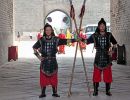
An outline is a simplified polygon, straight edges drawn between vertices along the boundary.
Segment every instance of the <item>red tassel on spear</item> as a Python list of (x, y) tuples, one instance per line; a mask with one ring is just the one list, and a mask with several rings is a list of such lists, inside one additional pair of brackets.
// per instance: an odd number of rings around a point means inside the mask
[(73, 20), (75, 17), (75, 12), (74, 7), (72, 3), (72, 0), (68, 0), (70, 1), (71, 10), (70, 11), (70, 16)]
[(84, 16), (85, 10), (85, 6), (86, 0), (84, 0), (83, 6), (82, 6), (80, 15), (79, 16), (80, 18)]
[(70, 16), (73, 20), (75, 17), (75, 11), (73, 5), (71, 5)]
[(85, 10), (85, 5), (83, 5), (81, 9), (81, 12), (79, 16), (80, 18), (83, 17)]

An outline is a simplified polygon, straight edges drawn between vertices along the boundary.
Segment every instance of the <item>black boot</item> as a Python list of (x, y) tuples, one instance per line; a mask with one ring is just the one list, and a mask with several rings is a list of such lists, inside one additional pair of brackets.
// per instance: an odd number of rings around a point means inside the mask
[(110, 83), (106, 83), (106, 95), (108, 96), (112, 96), (111, 92), (110, 91), (110, 86), (111, 84)]
[(41, 95), (38, 97), (41, 98), (46, 97), (45, 91), (46, 89), (46, 87), (43, 87), (42, 90)]
[(93, 84), (94, 88), (93, 96), (97, 96), (98, 95), (98, 91), (99, 83), (98, 82), (94, 82)]
[(53, 92), (52, 96), (55, 97), (59, 97), (61, 96), (57, 94), (57, 87), (52, 87)]

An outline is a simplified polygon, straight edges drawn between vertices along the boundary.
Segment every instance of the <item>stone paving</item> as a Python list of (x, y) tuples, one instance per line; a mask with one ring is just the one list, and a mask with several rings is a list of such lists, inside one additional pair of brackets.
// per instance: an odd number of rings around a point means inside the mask
[[(104, 84), (103, 81), (100, 85), (99, 92), (99, 96), (97, 97), (92, 97), (94, 96), (89, 97), (88, 94), (86, 85), (85, 81), (84, 72), (80, 58), (77, 58), (76, 66), (73, 84), (72, 89), (73, 94), (71, 98), (69, 98), (67, 97), (68, 85), (70, 77), (71, 70), (73, 61), (73, 58), (69, 57), (69, 58), (58, 57), (59, 69), (59, 84), (58, 91), (61, 96), (62, 97), (57, 100), (80, 100), (78, 99), (84, 100), (88, 100), (86, 99), (93, 100), (123, 100), (125, 97), (125, 100), (129, 100), (130, 90), (130, 66), (126, 66), (118, 65), (114, 63), (113, 68), (113, 82), (111, 92), (112, 90), (113, 96), (111, 97), (107, 97), (104, 92), (105, 92)], [(37, 59), (33, 58), (27, 59), (22, 59), (22, 58), (17, 61), (9, 62), (1, 66), (0, 67), (0, 100), (39, 100), (38, 95), (40, 94), (39, 77), (39, 62)], [(91, 82), (92, 77), (93, 63), (93, 59), (87, 58), (85, 58), (86, 67), (87, 67), (88, 74), (91, 90), (92, 91), (93, 91), (92, 86), (92, 80)], [(48, 87), (47, 90), (47, 97), (42, 100), (54, 100), (56, 99), (51, 96), (52, 92), (51, 91), (51, 87)]]
[[(59, 98), (54, 98), (51, 96), (52, 92), (51, 87), (48, 87), (46, 92), (47, 96), (46, 98), (40, 99), (38, 97), (41, 91), (40, 89), (39, 82), (39, 69), (40, 63), (38, 59), (33, 55), (32, 46), (35, 42), (20, 42), (19, 44), (18, 42), (19, 50), (19, 57), (18, 61), (15, 61), (9, 62), (1, 66), (0, 67), (0, 100), (130, 100), (129, 98), (130, 92), (130, 66), (117, 65), (114, 61), (113, 66), (113, 80), (112, 87), (111, 91), (113, 95), (112, 97), (109, 97), (105, 95), (105, 88), (104, 82), (100, 83), (99, 92), (99, 96), (97, 97), (92, 97), (94, 96), (89, 97), (87, 90), (87, 85), (86, 85), (84, 72), (80, 55), (78, 50), (78, 58), (77, 58), (75, 71), (73, 83), (72, 88), (72, 92), (73, 94), (71, 98), (68, 98), (67, 95), (68, 90), (71, 71), (73, 62), (74, 52), (74, 47), (66, 47), (66, 54), (64, 55), (57, 55), (57, 58), (59, 66), (59, 78), (58, 93), (62, 96)], [(93, 47), (93, 45), (89, 45), (91, 46), (87, 46), (86, 52), (83, 52), (85, 58), (85, 62), (90, 85), (91, 89), (93, 92), (92, 79), (93, 65), (93, 61), (94, 53), (91, 52)]]

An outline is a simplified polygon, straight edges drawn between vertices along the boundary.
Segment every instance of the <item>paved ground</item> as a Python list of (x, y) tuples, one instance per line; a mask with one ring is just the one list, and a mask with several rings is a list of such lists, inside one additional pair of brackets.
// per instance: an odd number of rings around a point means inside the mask
[[(47, 87), (47, 97), (43, 99), (39, 99), (38, 96), (40, 94), (39, 77), (39, 62), (36, 58), (31, 56), (30, 59), (28, 54), (27, 56), (29, 57), (24, 58), (21, 55), (19, 60), (14, 62), (9, 62), (1, 66), (0, 67), (0, 100), (129, 100), (130, 90), (130, 66), (126, 66), (118, 65), (114, 62), (113, 69), (113, 82), (111, 91), (112, 91), (113, 96), (111, 97), (106, 96), (105, 93), (104, 83), (100, 84), (99, 92), (99, 96), (98, 97), (88, 96), (87, 88), (86, 86), (84, 73), (81, 60), (78, 56), (76, 63), (75, 76), (74, 78), (72, 90), (73, 94), (71, 98), (67, 98), (68, 85), (70, 77), (71, 69), (72, 69), (73, 57), (69, 56), (73, 51), (74, 50), (70, 50), (66, 55), (61, 55), (57, 58), (59, 65), (59, 84), (58, 91), (61, 96), (61, 98), (57, 99), (52, 97), (51, 87)], [(87, 67), (88, 74), (91, 90), (92, 91), (93, 91), (92, 86), (92, 80), (91, 82), (92, 77), (93, 63), (93, 58), (85, 58), (86, 67)], [(23, 54), (27, 55), (25, 50)]]
[[(39, 100), (38, 95), (40, 94), (39, 79), (39, 61), (36, 59), (29, 59), (25, 58), (27, 59), (19, 59), (19, 60), (15, 62), (11, 62), (7, 63), (0, 68), (0, 100)], [(73, 94), (72, 98), (67, 98), (68, 85), (70, 77), (72, 62), (72, 58), (63, 58), (59, 57), (58, 59), (59, 67), (59, 86), (58, 90), (62, 100), (75, 100), (75, 98), (78, 100), (80, 100), (76, 98), (80, 98), (81, 100), (92, 99), (93, 100), (97, 98), (97, 100), (108, 100), (110, 97), (105, 96), (104, 90), (104, 83), (101, 83), (100, 86), (99, 90), (100, 92), (98, 97), (92, 97), (90, 98), (88, 95), (83, 69), (81, 65), (81, 61), (79, 57), (76, 64), (77, 65), (75, 71), (75, 76), (74, 78), (72, 90)], [(129, 81), (130, 75), (130, 66), (122, 66), (114, 64), (113, 67), (113, 76), (114, 78), (111, 91), (112, 91), (113, 95), (111, 98), (113, 100), (123, 100), (123, 97), (125, 97), (125, 100), (130, 100), (126, 97), (130, 95), (130, 79)], [(94, 59), (86, 59), (86, 65), (88, 72), (89, 79), (91, 90), (92, 91), (93, 91), (92, 86), (92, 80), (91, 82), (92, 76), (92, 71), (93, 69), (92, 64), (92, 60)], [(44, 100), (50, 100), (55, 99), (50, 96), (51, 94), (51, 87), (48, 87), (47, 92), (47, 98)]]

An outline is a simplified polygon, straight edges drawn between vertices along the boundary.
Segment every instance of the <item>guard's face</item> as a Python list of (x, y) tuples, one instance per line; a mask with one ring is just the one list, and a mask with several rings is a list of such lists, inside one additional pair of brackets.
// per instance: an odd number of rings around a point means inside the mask
[(99, 28), (100, 32), (105, 32), (105, 26), (102, 22), (102, 24), (100, 24)]
[(50, 36), (52, 32), (52, 28), (50, 27), (46, 27), (46, 28), (45, 32), (47, 36)]

